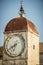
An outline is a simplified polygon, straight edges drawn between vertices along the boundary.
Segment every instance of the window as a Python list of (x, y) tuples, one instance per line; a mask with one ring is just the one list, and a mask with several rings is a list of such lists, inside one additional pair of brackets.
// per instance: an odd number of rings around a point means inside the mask
[(33, 49), (35, 49), (35, 45), (33, 45)]

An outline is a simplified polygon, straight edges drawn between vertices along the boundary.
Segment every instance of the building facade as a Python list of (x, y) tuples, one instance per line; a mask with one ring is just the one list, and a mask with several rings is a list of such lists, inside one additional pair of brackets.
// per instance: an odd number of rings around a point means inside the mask
[(4, 40), (3, 53), (2, 65), (37, 65), (38, 64), (39, 65), (39, 34), (35, 25), (29, 20), (25, 17), (24, 16), (24, 10), (22, 5), (21, 3), (20, 13), (20, 17), (14, 18), (11, 20), (9, 22), (6, 26), (4, 32)]
[[(4, 48), (3, 53), (3, 65), (36, 65), (39, 64), (39, 36), (36, 26), (29, 20), (25, 17), (24, 16), (24, 10), (22, 5), (21, 4), (20, 13), (20, 17), (15, 18), (9, 21), (9, 22), (6, 26), (5, 30), (4, 31), (4, 45), (3, 50)], [(32, 41), (32, 42), (31, 43), (31, 41)], [(34, 62), (34, 60), (35, 60), (35, 61)], [(8, 64), (6, 64), (6, 63), (7, 63)]]

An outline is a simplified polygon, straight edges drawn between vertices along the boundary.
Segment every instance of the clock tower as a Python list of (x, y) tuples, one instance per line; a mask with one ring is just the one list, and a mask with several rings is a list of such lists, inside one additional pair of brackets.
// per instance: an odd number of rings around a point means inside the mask
[[(20, 17), (15, 18), (11, 20), (10, 20), (5, 29), (4, 34), (4, 45), (3, 58), (3, 65), (35, 65), (39, 64), (39, 35), (35, 25), (29, 20), (24, 17), (24, 10), (22, 5), (22, 1), (21, 3), (20, 13)], [(35, 60), (35, 61), (34, 62), (34, 60)]]

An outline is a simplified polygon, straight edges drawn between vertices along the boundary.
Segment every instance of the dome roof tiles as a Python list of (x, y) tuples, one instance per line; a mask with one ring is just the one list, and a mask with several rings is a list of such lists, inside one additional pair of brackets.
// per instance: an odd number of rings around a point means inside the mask
[(10, 20), (6, 27), (4, 32), (12, 31), (19, 30), (28, 30), (29, 28), (34, 32), (38, 34), (37, 28), (35, 26), (32, 22), (23, 17), (17, 17), (19, 18), (15, 18), (11, 20)]

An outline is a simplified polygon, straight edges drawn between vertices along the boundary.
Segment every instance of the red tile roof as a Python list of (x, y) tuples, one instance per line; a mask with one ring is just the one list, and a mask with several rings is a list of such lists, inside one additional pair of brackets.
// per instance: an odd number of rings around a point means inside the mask
[(15, 18), (11, 20), (10, 20), (6, 27), (4, 32), (12, 31), (19, 30), (29, 30), (29, 28), (31, 28), (33, 32), (37, 33), (38, 34), (37, 28), (35, 26), (32, 22), (23, 17), (17, 17), (19, 18)]

